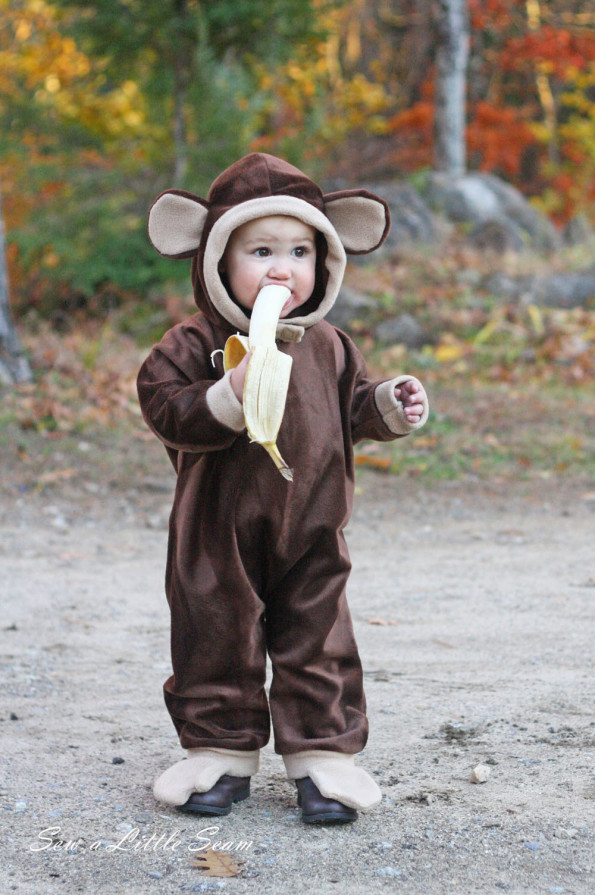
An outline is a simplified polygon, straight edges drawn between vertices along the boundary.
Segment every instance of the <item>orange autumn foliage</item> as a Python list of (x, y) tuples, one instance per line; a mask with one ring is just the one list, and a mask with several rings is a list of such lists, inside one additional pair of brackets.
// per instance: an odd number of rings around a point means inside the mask
[(499, 55), (499, 63), (505, 71), (518, 70), (536, 62), (546, 62), (550, 72), (562, 80), (566, 77), (570, 69), (584, 70), (590, 62), (595, 61), (595, 40), (590, 36), (586, 37), (561, 29), (550, 26), (545, 26), (536, 31), (531, 31), (517, 38), (510, 38)]
[(517, 109), (497, 107), (483, 100), (476, 105), (474, 115), (467, 128), (467, 141), (469, 157), (473, 166), (485, 171), (496, 171), (512, 179), (518, 176), (523, 153), (531, 145), (535, 143), (535, 137), (528, 125), (522, 119)]

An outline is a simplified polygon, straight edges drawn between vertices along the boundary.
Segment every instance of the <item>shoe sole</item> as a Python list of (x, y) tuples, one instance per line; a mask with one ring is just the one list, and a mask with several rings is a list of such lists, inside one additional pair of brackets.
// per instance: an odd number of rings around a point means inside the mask
[[(225, 807), (212, 806), (196, 804), (197, 805), (190, 805), (176, 806), (178, 810), (186, 813), (207, 816), (226, 816), (232, 811), (232, 805)], [(232, 798), (232, 804), (247, 799), (250, 795), (250, 787), (248, 784), (245, 789), (241, 790), (236, 796)]]
[(346, 823), (351, 823), (357, 820), (357, 814), (353, 815), (349, 814), (335, 812), (317, 813), (316, 814), (306, 815), (302, 813), (301, 818), (303, 822), (308, 824), (325, 823), (333, 823), (337, 824)]

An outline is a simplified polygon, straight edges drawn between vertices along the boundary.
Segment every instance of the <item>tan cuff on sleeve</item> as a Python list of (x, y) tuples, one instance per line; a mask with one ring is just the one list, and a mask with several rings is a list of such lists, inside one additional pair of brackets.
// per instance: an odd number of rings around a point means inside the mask
[(394, 388), (408, 381), (413, 381), (421, 384), (415, 377), (408, 375), (403, 375), (381, 383), (376, 388), (374, 395), (376, 405), (385, 423), (392, 432), (397, 435), (405, 435), (422, 427), (428, 419), (429, 409), (427, 399), (423, 401), (424, 407), (421, 419), (416, 423), (410, 423), (405, 416), (403, 405), (395, 396)]
[(243, 406), (237, 399), (230, 382), (231, 370), (229, 370), (222, 379), (218, 381), (207, 390), (206, 395), (207, 404), (214, 417), (221, 423), (239, 433), (245, 429)]

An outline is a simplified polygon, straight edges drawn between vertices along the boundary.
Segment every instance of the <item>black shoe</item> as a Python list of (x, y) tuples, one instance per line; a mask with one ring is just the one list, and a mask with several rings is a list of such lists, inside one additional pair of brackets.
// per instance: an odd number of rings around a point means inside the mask
[(309, 776), (295, 781), (298, 791), (298, 805), (302, 810), (302, 820), (306, 823), (347, 823), (357, 820), (358, 815), (356, 810), (338, 801), (324, 797)]
[(232, 803), (244, 800), (250, 796), (250, 777), (239, 778), (224, 774), (209, 791), (200, 793), (196, 792), (191, 795), (186, 803), (177, 808), (184, 812), (205, 815), (228, 815), (231, 811)]

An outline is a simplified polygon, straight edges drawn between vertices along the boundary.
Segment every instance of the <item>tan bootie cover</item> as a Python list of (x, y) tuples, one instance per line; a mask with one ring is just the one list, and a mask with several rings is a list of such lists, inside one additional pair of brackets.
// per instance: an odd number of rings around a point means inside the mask
[(155, 782), (153, 792), (157, 800), (173, 806), (179, 806), (185, 804), (193, 792), (208, 792), (222, 776), (227, 775), (238, 777), (250, 777), (258, 771), (259, 763), (259, 750), (245, 751), (214, 748), (195, 748), (187, 750), (187, 757), (166, 770)]
[(366, 771), (355, 766), (354, 760), (355, 756), (320, 750), (310, 750), (283, 756), (288, 777), (292, 780), (310, 777), (324, 797), (338, 801), (352, 808), (365, 810), (374, 807), (380, 803), (382, 795), (378, 786)]

